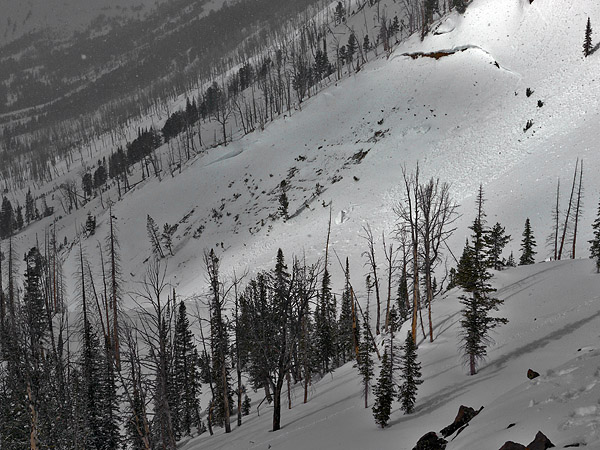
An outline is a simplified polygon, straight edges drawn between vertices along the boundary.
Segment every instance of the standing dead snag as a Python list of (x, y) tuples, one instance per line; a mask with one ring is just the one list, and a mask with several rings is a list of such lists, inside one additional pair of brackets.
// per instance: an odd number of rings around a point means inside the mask
[(456, 205), (450, 197), (450, 187), (448, 183), (441, 183), (439, 179), (431, 178), (428, 183), (418, 186), (419, 207), (421, 211), (421, 219), (418, 229), (421, 240), (421, 255), (422, 259), (428, 310), (429, 332), (430, 341), (433, 342), (432, 303), (435, 294), (433, 286), (433, 273), (440, 257), (440, 247), (454, 231), (454, 228), (448, 228), (456, 218)]
[(420, 309), (419, 250), (419, 224), (420, 220), (419, 207), (419, 167), (418, 164), (413, 174), (408, 174), (406, 167), (402, 168), (403, 181), (405, 190), (405, 197), (403, 202), (399, 202), (395, 207), (394, 210), (400, 222), (397, 228), (407, 230), (410, 237), (412, 256), (412, 261), (413, 271), (412, 276), (413, 280), (412, 287), (413, 291), (412, 320), (411, 328), (413, 340), (416, 344), (418, 314)]
[(366, 256), (367, 260), (366, 266), (367, 265), (373, 278), (373, 284), (375, 288), (376, 298), (376, 334), (380, 335), (381, 309), (381, 303), (379, 282), (377, 270), (376, 255), (375, 255), (373, 234), (369, 225), (368, 224), (362, 227), (366, 235), (362, 236), (367, 242), (367, 250), (363, 252), (363, 256)]

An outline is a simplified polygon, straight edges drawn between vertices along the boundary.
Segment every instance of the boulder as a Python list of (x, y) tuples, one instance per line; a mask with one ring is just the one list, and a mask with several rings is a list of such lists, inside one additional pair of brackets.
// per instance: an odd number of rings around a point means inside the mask
[(548, 450), (546, 449), (555, 447), (555, 445), (539, 430), (535, 437), (534, 441), (533, 441), (526, 447), (530, 450)]
[(541, 375), (537, 372), (531, 369), (528, 369), (527, 373), (527, 377), (531, 380), (540, 376)]
[(447, 442), (446, 440), (440, 437), (436, 433), (432, 431), (427, 433), (419, 439), (416, 445), (412, 450), (445, 450)]
[(461, 405), (459, 409), (458, 413), (453, 423), (449, 425), (440, 431), (443, 437), (447, 437), (453, 434), (453, 433), (467, 425), (483, 408), (481, 408), (477, 411), (470, 407), (465, 406)]
[(510, 441), (508, 441), (499, 449), (502, 450), (528, 450), (527, 447), (526, 447), (521, 444)]

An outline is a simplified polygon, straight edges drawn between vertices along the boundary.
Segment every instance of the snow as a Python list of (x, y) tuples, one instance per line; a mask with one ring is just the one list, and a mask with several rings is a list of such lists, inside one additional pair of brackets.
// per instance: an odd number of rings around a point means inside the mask
[[(500, 221), (513, 238), (504, 254), (517, 253), (525, 219), (529, 216), (538, 245), (536, 259), (542, 262), (549, 254), (543, 242), (550, 231), (556, 181), (560, 176), (564, 208), (577, 157), (584, 160), (584, 207), (576, 256), (586, 257), (600, 187), (597, 125), (600, 121), (598, 70), (598, 54), (583, 60), (581, 48), (586, 18), (600, 19), (600, 5), (592, 0), (565, 3), (554, 0), (474, 0), (463, 17), (455, 13), (441, 20), (436, 33), (421, 40), (416, 36), (397, 47), (390, 57), (373, 58), (361, 71), (326, 88), (324, 92), (303, 102), (298, 110), (258, 131), (200, 154), (178, 174), (144, 182), (113, 206), (119, 232), (123, 272), (129, 293), (134, 291), (151, 253), (146, 236), (146, 215), (150, 214), (161, 228), (164, 223), (179, 224), (173, 240), (175, 256), (168, 258), (167, 278), (190, 303), (205, 292), (202, 251), (213, 247), (220, 258), (224, 276), (249, 270), (250, 274), (273, 266), (277, 248), (282, 248), (287, 258), (305, 253), (311, 262), (324, 255), (328, 221), (332, 213), (331, 249), (342, 258), (349, 256), (353, 282), (362, 301), (363, 227), (370, 224), (376, 237), (393, 232), (396, 218), (392, 209), (402, 199), (401, 170), (419, 165), (424, 179), (433, 176), (450, 182), (462, 215), (448, 247), (458, 256), (474, 214), (474, 198), (480, 182), (484, 187), (488, 225)], [(282, 431), (270, 433), (270, 408), (264, 404), (258, 417), (255, 407), (262, 397), (252, 392), (253, 411), (240, 428), (225, 436), (220, 428), (212, 438), (206, 434), (182, 443), (181, 449), (303, 448), (410, 449), (427, 431), (438, 431), (452, 422), (461, 404), (484, 409), (447, 449), (497, 449), (507, 440), (528, 444), (540, 429), (559, 447), (575, 443), (600, 449), (599, 371), (600, 279), (589, 259), (543, 263), (497, 273), (493, 281), (506, 305), (498, 313), (510, 320), (494, 334), (487, 361), (476, 376), (467, 376), (458, 351), (460, 308), (455, 290), (434, 304), (435, 342), (420, 342), (419, 353), (425, 380), (419, 391), (415, 413), (404, 417), (396, 404), (389, 429), (376, 428), (370, 408), (364, 410), (357, 373), (349, 364), (313, 384), (309, 402), (302, 405), (300, 391), (293, 391), (293, 409), (283, 411)], [(97, 236), (84, 240), (90, 259), (95, 260), (97, 242), (106, 238), (108, 217), (96, 200), (83, 210), (58, 221), (59, 236), (72, 238), (91, 206), (99, 216)], [(291, 220), (274, 220), (281, 180), (288, 179)], [(17, 239), (22, 254), (52, 220), (48, 218)], [(406, 54), (449, 51), (456, 52), (440, 59), (412, 58)], [(342, 271), (334, 260), (331, 266), (337, 289), (341, 287)], [(64, 273), (74, 273), (75, 254), (69, 256)], [(525, 374), (530, 367), (542, 376), (529, 381)], [(351, 160), (358, 152), (368, 152), (359, 164)], [(533, 128), (523, 133), (526, 120), (533, 120)], [(324, 193), (314, 198), (317, 182)], [(530, 98), (525, 95), (526, 87), (535, 91)]]

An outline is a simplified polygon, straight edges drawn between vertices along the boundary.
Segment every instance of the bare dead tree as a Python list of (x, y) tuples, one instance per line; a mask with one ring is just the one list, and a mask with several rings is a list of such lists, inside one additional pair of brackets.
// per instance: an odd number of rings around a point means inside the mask
[(562, 256), (562, 253), (567, 234), (568, 227), (570, 219), (571, 210), (573, 205), (573, 198), (576, 184), (577, 174), (579, 166), (579, 159), (577, 159), (573, 178), (572, 187), (569, 200), (567, 211), (565, 215), (565, 220), (562, 231), (562, 235), (557, 259), (560, 260)]
[(374, 239), (372, 231), (369, 224), (363, 226), (364, 236), (360, 236), (367, 241), (367, 249), (361, 255), (367, 258), (366, 266), (367, 266), (372, 277), (376, 295), (376, 334), (380, 335), (381, 309), (381, 304), (380, 289), (377, 269), (378, 269), (376, 260)]

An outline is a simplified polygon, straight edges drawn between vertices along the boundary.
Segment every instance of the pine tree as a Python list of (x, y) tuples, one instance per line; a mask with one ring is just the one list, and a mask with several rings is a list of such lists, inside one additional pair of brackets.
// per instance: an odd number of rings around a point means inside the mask
[(147, 215), (147, 232), (148, 238), (150, 242), (153, 253), (163, 259), (165, 256), (161, 243), (161, 237), (158, 226), (154, 220), (150, 215)]
[(592, 50), (592, 32), (591, 21), (589, 17), (588, 18), (585, 33), (585, 35), (583, 47), (583, 51), (584, 57), (588, 57), (591, 54)]
[(245, 393), (244, 398), (242, 405), (242, 414), (245, 416), (249, 415), (251, 410), (251, 400), (247, 394), (246, 395)]
[(96, 220), (95, 216), (92, 215), (89, 211), (87, 216), (86, 223), (86, 232), (88, 236), (91, 236), (95, 234), (96, 224)]
[(591, 243), (590, 250), (591, 258), (596, 259), (596, 265), (597, 273), (600, 273), (600, 203), (599, 203), (597, 216), (592, 226), (593, 230), (593, 239), (587, 242)]
[(421, 366), (417, 359), (417, 348), (409, 331), (403, 349), (404, 353), (401, 357), (401, 366), (403, 382), (399, 389), (399, 399), (402, 409), (406, 414), (410, 414), (414, 408), (418, 387), (423, 381), (421, 378)]
[[(349, 277), (349, 262), (346, 258), (346, 278), (345, 285), (341, 300), (341, 310), (338, 325), (338, 339), (339, 343), (341, 360), (342, 364), (355, 358), (355, 333), (353, 327), (354, 323), (353, 310), (353, 300)], [(357, 328), (356, 333), (357, 336), (359, 332)]]
[(285, 180), (282, 180), (281, 184), (280, 182), (281, 193), (279, 197), (279, 206), (278, 211), (283, 220), (286, 221), (289, 219), (288, 212), (289, 203), (286, 192), (287, 188), (287, 184)]
[(221, 289), (221, 282), (219, 276), (219, 260), (212, 249), (205, 257), (205, 263), (210, 283), (210, 306), (211, 360), (212, 364), (211, 371), (211, 378), (215, 381), (214, 386), (213, 409), (214, 413), (213, 418), (215, 424), (224, 425), (226, 433), (231, 432), (230, 421), (231, 405), (233, 404), (232, 389), (230, 385), (229, 340), (227, 325), (223, 316), (225, 299)]
[(333, 299), (331, 291), (331, 281), (329, 271), (325, 269), (322, 280), (321, 289), (315, 314), (315, 340), (317, 351), (318, 364), (321, 374), (329, 373), (332, 368), (331, 362), (335, 356), (335, 331), (334, 327), (335, 321), (335, 310), (333, 310)]
[(369, 322), (370, 318), (369, 311), (369, 303), (367, 300), (366, 310), (365, 310), (363, 326), (363, 337), (359, 344), (359, 352), (358, 359), (355, 365), (357, 367), (362, 379), (363, 395), (365, 402), (365, 408), (368, 408), (368, 395), (371, 389), (371, 382), (374, 376), (374, 363), (371, 354), (373, 350), (373, 346), (371, 338), (369, 335)]
[(369, 50), (371, 49), (371, 45), (370, 41), (369, 36), (368, 34), (365, 34), (363, 41), (363, 49), (365, 56), (367, 55)]
[(35, 202), (31, 193), (31, 190), (29, 189), (26, 195), (25, 206), (25, 219), (27, 223), (28, 224), (34, 220), (36, 215), (35, 210), (36, 210), (35, 203)]
[(392, 377), (393, 373), (392, 363), (387, 348), (382, 359), (381, 367), (377, 385), (374, 392), (375, 398), (375, 402), (372, 409), (374, 417), (376, 423), (383, 428), (388, 424), (391, 412), (391, 408), (395, 395), (395, 391)]
[(529, 265), (535, 263), (534, 256), (537, 252), (533, 249), (536, 247), (536, 242), (534, 238), (529, 219), (527, 217), (523, 234), (523, 239), (521, 245), (521, 257), (520, 255), (519, 265)]
[(408, 279), (405, 267), (403, 268), (401, 276), (398, 285), (397, 300), (399, 317), (402, 323), (407, 321), (411, 314), (409, 294), (408, 285)]
[(487, 262), (489, 267), (495, 270), (501, 270), (503, 267), (503, 263), (501, 257), (504, 248), (511, 238), (511, 236), (505, 234), (505, 229), (500, 223), (496, 223), (492, 228), (487, 236), (485, 236), (485, 241), (487, 249)]
[(175, 325), (175, 331), (173, 343), (172, 384), (171, 388), (172, 392), (170, 403), (172, 410), (173, 429), (178, 439), (184, 435), (191, 435), (191, 428), (199, 424), (199, 399), (200, 391), (198, 361), (197, 351), (193, 343), (193, 338), (185, 304), (182, 300), (179, 305)]
[(490, 330), (508, 321), (503, 318), (495, 318), (490, 316), (490, 312), (498, 309), (502, 301), (490, 295), (495, 291), (488, 282), (491, 277), (485, 260), (483, 219), (485, 215), (483, 208), (483, 191), (480, 185), (477, 202), (478, 212), (473, 224), (470, 228), (473, 232), (470, 245), (467, 241), (461, 262), (458, 276), (460, 285), (468, 295), (463, 295), (458, 298), (465, 307), (462, 312), (463, 316), (461, 321), (462, 333), (462, 340), (461, 347), (469, 366), (470, 374), (474, 375), (477, 370), (478, 363), (485, 358), (487, 347), (491, 341), (489, 334)]
[(515, 261), (513, 252), (511, 250), (511, 253), (505, 265), (508, 267), (516, 267), (516, 263)]

